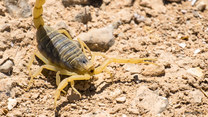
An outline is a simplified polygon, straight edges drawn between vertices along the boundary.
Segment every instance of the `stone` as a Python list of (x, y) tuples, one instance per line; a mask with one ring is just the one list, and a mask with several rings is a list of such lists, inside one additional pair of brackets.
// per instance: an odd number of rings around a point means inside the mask
[(86, 9), (82, 12), (78, 13), (75, 17), (75, 21), (82, 22), (80, 23), (86, 24), (93, 19), (92, 18), (90, 11), (89, 13), (89, 9), (84, 8)]
[(188, 73), (196, 77), (202, 78), (204, 76), (203, 71), (203, 70), (198, 67), (194, 68), (191, 68), (187, 69), (187, 73)]
[(10, 32), (11, 31), (10, 24), (5, 24), (7, 23), (4, 24), (0, 26), (0, 32), (4, 32), (5, 31)]
[(32, 10), (30, 5), (29, 5), (27, 0), (5, 0), (5, 5), (10, 14), (14, 16), (15, 17), (24, 17), (22, 18), (30, 17), (32, 14)]
[(139, 112), (138, 108), (141, 107), (147, 109), (150, 113), (155, 114), (159, 114), (164, 111), (167, 107), (169, 103), (167, 98), (160, 96), (147, 88), (146, 86), (142, 86), (138, 88), (135, 93), (136, 94), (133, 101), (131, 103), (132, 107), (131, 108), (136, 111), (137, 109)]
[(193, 100), (193, 102), (197, 103), (201, 103), (202, 101), (203, 96), (204, 96), (202, 92), (198, 90), (194, 90), (196, 91), (192, 91), (189, 93), (189, 97)]
[(17, 104), (17, 100), (16, 99), (8, 98), (8, 110), (12, 110)]
[(164, 1), (171, 2), (181, 2), (183, 0), (166, 0)]
[(121, 9), (117, 14), (116, 12), (115, 17), (119, 19), (122, 23), (130, 23), (131, 19), (133, 18), (133, 14), (131, 13), (130, 9), (126, 9), (128, 8), (125, 9)]
[(142, 22), (145, 22), (146, 18), (145, 20), (145, 17), (135, 13), (134, 16), (134, 21), (138, 24)]
[(6, 60), (2, 63), (0, 65), (0, 72), (7, 73), (5, 74), (10, 74), (13, 68), (14, 64), (12, 60), (8, 59)]
[(122, 92), (122, 90), (118, 89), (113, 90), (115, 91), (110, 92), (110, 95), (109, 95), (111, 99), (115, 98), (121, 94)]
[(117, 103), (124, 103), (126, 101), (126, 97), (120, 97), (116, 98)]
[(183, 48), (187, 47), (186, 46), (186, 44), (184, 43), (179, 43), (178, 45)]
[(90, 3), (90, 1), (88, 0), (62, 0), (62, 2), (65, 7), (76, 4), (83, 5), (91, 4)]
[(197, 4), (196, 8), (200, 11), (204, 11), (206, 9), (207, 5), (207, 4), (202, 1), (198, 4)]
[(165, 67), (162, 65), (157, 65), (151, 64), (145, 67), (143, 73), (142, 71), (142, 75), (147, 76), (151, 76), (152, 77), (156, 76), (157, 77), (166, 75), (165, 74)]
[(94, 51), (107, 51), (115, 42), (113, 32), (114, 27), (111, 25), (108, 26), (103, 28), (97, 29), (93, 29), (85, 33), (82, 33), (75, 38), (75, 40), (78, 39), (80, 39), (85, 42), (90, 49)]
[(160, 13), (165, 13), (166, 11), (166, 7), (164, 5), (162, 0), (141, 0), (140, 3), (141, 6), (151, 8)]

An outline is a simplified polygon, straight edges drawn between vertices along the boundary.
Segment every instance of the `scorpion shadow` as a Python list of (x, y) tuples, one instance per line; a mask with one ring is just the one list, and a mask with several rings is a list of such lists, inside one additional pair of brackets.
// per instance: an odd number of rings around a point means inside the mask
[[(71, 94), (72, 95), (67, 96), (67, 101), (62, 102), (62, 104), (61, 104), (56, 107), (55, 116), (55, 117), (59, 117), (62, 115), (59, 112), (61, 109), (71, 103), (73, 103), (79, 100), (83, 100), (88, 99), (93, 96), (93, 95), (102, 93), (105, 89), (109, 87), (113, 84), (118, 84), (122, 83), (123, 84), (135, 82), (133, 83), (137, 84), (142, 82), (146, 83), (151, 81), (141, 80), (139, 80), (137, 75), (135, 78), (134, 76), (134, 79), (129, 80), (131, 81), (123, 81), (117, 80), (113, 82), (102, 81), (102, 82), (95, 87), (95, 85), (93, 84), (90, 85), (90, 89), (89, 87), (86, 91), (78, 91), (83, 95), (87, 97), (83, 98), (79, 98), (79, 95), (74, 93), (73, 90)], [(99, 91), (96, 91), (96, 87), (98, 87), (102, 85), (104, 83), (105, 83)]]

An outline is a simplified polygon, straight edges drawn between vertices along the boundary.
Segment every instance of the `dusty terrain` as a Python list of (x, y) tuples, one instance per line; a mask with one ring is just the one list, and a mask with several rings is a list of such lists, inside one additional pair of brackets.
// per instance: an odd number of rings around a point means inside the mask
[[(163, 3), (158, 2), (142, 3), (138, 0), (133, 1), (129, 0), (108, 0), (93, 2), (89, 2), (86, 0), (70, 5), (66, 2), (58, 0), (46, 0), (43, 17), (46, 25), (52, 26), (55, 28), (66, 28), (74, 39), (81, 33), (87, 32), (93, 29), (97, 29), (113, 25), (114, 27), (112, 31), (114, 38), (114, 44), (105, 51), (101, 51), (109, 57), (132, 58), (157, 58), (156, 63), (160, 66), (144, 64), (117, 64), (113, 63), (108, 66), (113, 75), (113, 83), (106, 72), (94, 77), (98, 80), (82, 81), (77, 81), (75, 86), (82, 95), (82, 99), (69, 87), (66, 96), (62, 95), (58, 101), (57, 111), (54, 111), (54, 93), (57, 87), (55, 81), (55, 73), (50, 71), (45, 70), (34, 80), (34, 84), (29, 91), (25, 91), (30, 78), (28, 74), (27, 66), (33, 52), (37, 50), (36, 45), (36, 31), (32, 21), (31, 8), (33, 8), (35, 0), (29, 0), (27, 4), (31, 7), (26, 7), (28, 11), (23, 9), (19, 14), (12, 13), (11, 8), (3, 1), (0, 2), (0, 58), (1, 70), (3, 65), (8, 59), (14, 62), (11, 70), (3, 70), (0, 74), (0, 116), (17, 117), (15, 116), (36, 117), (50, 117), (54, 116), (67, 117), (71, 116), (94, 117), (114, 117), (163, 116), (179, 116), (198, 117), (208, 116), (208, 97), (205, 96), (208, 92), (208, 19), (208, 9), (202, 10), (197, 5), (192, 6), (191, 2), (187, 1)], [(78, 20), (76, 16), (85, 11), (85, 7), (87, 12), (91, 14), (91, 19), (88, 23)], [(39, 68), (43, 63), (38, 60), (33, 63), (32, 70), (33, 72)], [(97, 64), (101, 63), (102, 59), (98, 58)], [(19, 12), (17, 8), (13, 11)]]

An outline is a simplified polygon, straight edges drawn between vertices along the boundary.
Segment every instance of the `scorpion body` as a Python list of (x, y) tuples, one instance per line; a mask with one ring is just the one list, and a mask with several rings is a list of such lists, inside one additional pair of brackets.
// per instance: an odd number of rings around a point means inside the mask
[[(56, 83), (58, 87), (55, 92), (55, 95), (54, 104), (56, 108), (56, 104), (57, 100), (60, 96), (60, 91), (64, 92), (63, 89), (70, 83), (71, 86), (74, 92), (75, 91), (81, 98), (81, 94), (74, 88), (74, 81), (79, 80), (89, 80), (92, 76), (100, 73), (104, 71), (109, 72), (106, 68), (109, 64), (113, 62), (118, 63), (146, 63), (155, 64), (147, 61), (155, 61), (155, 59), (147, 58), (139, 58), (141, 59), (135, 58), (128, 59), (118, 58), (109, 58), (106, 56), (100, 53), (96, 52), (91, 52), (85, 43), (78, 39), (80, 46), (74, 41), (73, 41), (71, 37), (66, 30), (60, 29), (62, 30), (56, 30), (51, 27), (44, 25), (44, 21), (42, 17), (43, 10), (42, 6), (45, 2), (45, 0), (36, 0), (35, 5), (33, 11), (33, 19), (34, 25), (37, 30), (36, 37), (37, 39), (38, 49), (40, 51), (36, 51), (33, 55), (29, 62), (28, 67), (30, 77), (31, 77), (27, 90), (31, 87), (33, 82), (33, 78), (39, 75), (43, 69), (47, 69), (56, 72)], [(40, 67), (36, 72), (32, 74), (30, 68), (35, 58), (35, 56), (42, 60), (45, 64)], [(99, 66), (95, 68), (94, 66), (95, 56), (101, 56), (105, 58), (105, 61)], [(66, 78), (64, 80), (60, 81), (60, 74), (70, 76)], [(87, 57), (85, 51), (87, 50), (91, 56), (91, 57), (90, 61)]]
[(72, 71), (80, 74), (88, 71), (89, 69), (87, 64), (91, 64), (91, 63), (85, 55), (77, 44), (72, 40), (68, 39), (65, 35), (60, 33), (52, 28), (48, 26), (40, 26), (38, 29), (37, 33), (37, 37), (36, 37), (38, 45), (38, 49), (40, 52), (42, 54), (50, 61), (55, 64), (70, 71)]

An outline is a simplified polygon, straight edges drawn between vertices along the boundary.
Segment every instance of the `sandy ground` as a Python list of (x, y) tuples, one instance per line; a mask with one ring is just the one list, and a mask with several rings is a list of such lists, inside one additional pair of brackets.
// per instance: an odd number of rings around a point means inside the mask
[[(50, 117), (54, 116), (67, 117), (71, 116), (74, 117), (78, 116), (87, 117), (122, 117), (155, 116), (168, 116), (179, 117), (177, 116), (199, 117), (208, 116), (208, 99), (205, 94), (208, 94), (208, 69), (207, 65), (208, 61), (208, 10), (200, 11), (188, 1), (184, 1), (177, 3), (158, 4), (150, 3), (140, 3), (140, 0), (136, 0), (131, 3), (131, 0), (105, 0), (101, 3), (89, 3), (93, 5), (80, 5), (80, 3), (68, 6), (64, 6), (60, 0), (46, 0), (43, 17), (46, 25), (57, 27), (61, 24), (65, 24), (73, 38), (80, 34), (89, 30), (105, 27), (111, 24), (120, 23), (113, 31), (115, 43), (108, 50), (103, 53), (110, 57), (133, 58), (157, 58), (156, 62), (159, 66), (143, 64), (118, 64), (112, 63), (107, 67), (113, 74), (113, 83), (108, 74), (104, 73), (95, 76), (97, 80), (83, 81), (77, 81), (75, 86), (82, 95), (82, 99), (69, 87), (66, 96), (62, 95), (58, 101), (57, 110), (55, 112), (53, 107), (54, 101), (54, 93), (57, 87), (55, 81), (55, 72), (44, 70), (34, 81), (33, 85), (29, 91), (25, 91), (30, 78), (26, 67), (33, 52), (37, 50), (36, 45), (36, 30), (34, 27), (30, 13), (26, 18), (19, 16), (14, 16), (6, 7), (4, 2), (0, 0), (0, 51), (1, 67), (9, 57), (14, 63), (13, 70), (8, 73), (0, 73), (0, 116), (16, 117), (20, 116), (31, 117)], [(92, 19), (87, 25), (77, 21), (75, 17), (81, 12), (85, 11), (85, 7), (91, 15)], [(33, 72), (42, 65), (42, 61), (35, 61), (32, 67)], [(28, 5), (33, 8), (35, 0), (29, 0)], [(98, 59), (97, 64), (101, 63), (103, 59)]]

